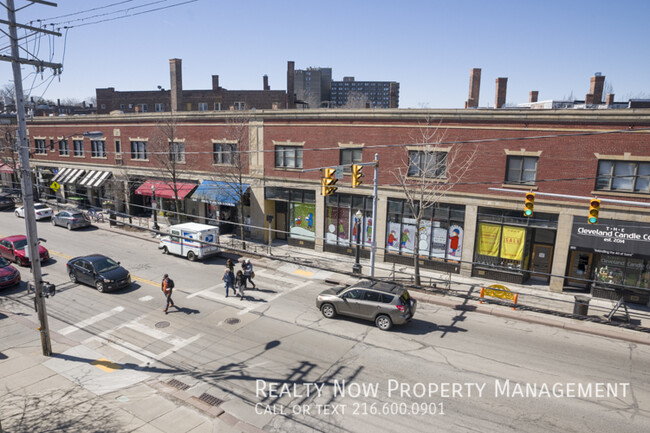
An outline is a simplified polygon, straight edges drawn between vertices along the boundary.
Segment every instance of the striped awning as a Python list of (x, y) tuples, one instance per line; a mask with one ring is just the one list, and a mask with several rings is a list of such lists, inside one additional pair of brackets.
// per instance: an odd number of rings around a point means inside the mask
[(98, 188), (102, 186), (108, 179), (112, 174), (111, 172), (107, 171), (103, 171), (89, 170), (84, 176), (78, 183), (79, 186), (83, 186), (89, 188)]
[(52, 180), (52, 182), (56, 182), (60, 184), (74, 184), (86, 171), (83, 169), (64, 168), (59, 170), (58, 172)]

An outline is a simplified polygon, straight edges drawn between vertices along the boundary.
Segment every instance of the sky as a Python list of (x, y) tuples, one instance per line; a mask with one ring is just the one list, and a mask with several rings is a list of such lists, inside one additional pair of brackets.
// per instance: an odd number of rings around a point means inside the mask
[[(471, 68), (482, 68), (479, 106), (494, 107), (496, 77), (508, 77), (507, 104), (527, 103), (531, 89), (539, 91), (539, 100), (582, 98), (589, 92), (590, 79), (597, 71), (606, 76), (606, 90), (616, 94), (615, 101), (650, 97), (650, 38), (647, 32), (650, 0), (535, 1), (507, 0), (362, 0), (303, 2), (279, 0), (53, 0), (57, 7), (36, 4), (18, 11), (17, 22), (26, 24), (53, 23), (48, 29), (60, 29), (62, 36), (21, 39), (21, 46), (45, 61), (64, 64), (62, 75), (52, 78), (51, 70), (35, 75), (33, 66), (23, 66), (23, 87), (33, 98), (86, 100), (95, 96), (95, 88), (114, 87), (117, 91), (170, 89), (169, 59), (182, 58), (183, 89), (211, 89), (211, 75), (219, 75), (221, 87), (231, 90), (261, 90), (265, 73), (272, 90), (286, 90), (287, 61), (294, 61), (296, 69), (331, 67), (336, 82), (350, 75), (361, 81), (396, 81), (400, 83), (399, 108), (462, 108), (469, 95), (469, 77)], [(0, 87), (14, 83), (10, 62), (0, 62)], [(0, 33), (0, 54), (10, 55), (8, 38)], [(14, 0), (18, 8), (29, 3), (25, 0)]]

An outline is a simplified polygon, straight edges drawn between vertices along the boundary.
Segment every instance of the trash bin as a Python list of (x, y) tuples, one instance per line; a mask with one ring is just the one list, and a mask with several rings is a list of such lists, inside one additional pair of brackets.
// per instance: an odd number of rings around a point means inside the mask
[(582, 295), (577, 295), (579, 296), (575, 296), (575, 300), (573, 314), (578, 315), (587, 316), (588, 312), (590, 297)]
[(109, 222), (111, 227), (116, 226), (117, 223), (116, 218), (116, 214), (114, 210), (109, 210)]

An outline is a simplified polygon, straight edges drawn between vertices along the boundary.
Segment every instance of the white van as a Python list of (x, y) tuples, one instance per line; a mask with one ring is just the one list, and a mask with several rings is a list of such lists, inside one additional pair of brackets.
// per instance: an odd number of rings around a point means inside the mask
[(220, 248), (214, 244), (219, 244), (219, 231), (218, 227), (203, 224), (193, 223), (176, 224), (169, 227), (169, 234), (162, 237), (158, 247), (165, 254), (173, 254), (186, 257), (191, 261), (220, 253)]

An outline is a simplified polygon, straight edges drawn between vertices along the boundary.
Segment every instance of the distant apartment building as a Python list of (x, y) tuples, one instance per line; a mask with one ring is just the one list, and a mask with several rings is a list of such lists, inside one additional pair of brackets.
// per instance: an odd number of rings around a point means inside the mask
[(363, 108), (399, 108), (399, 83), (392, 81), (355, 81), (355, 77), (344, 77), (344, 81), (332, 81), (332, 68), (319, 68), (311, 67), (304, 70), (294, 70), (296, 103), (301, 104), (306, 108), (313, 108), (328, 107), (335, 108), (340, 107)]

